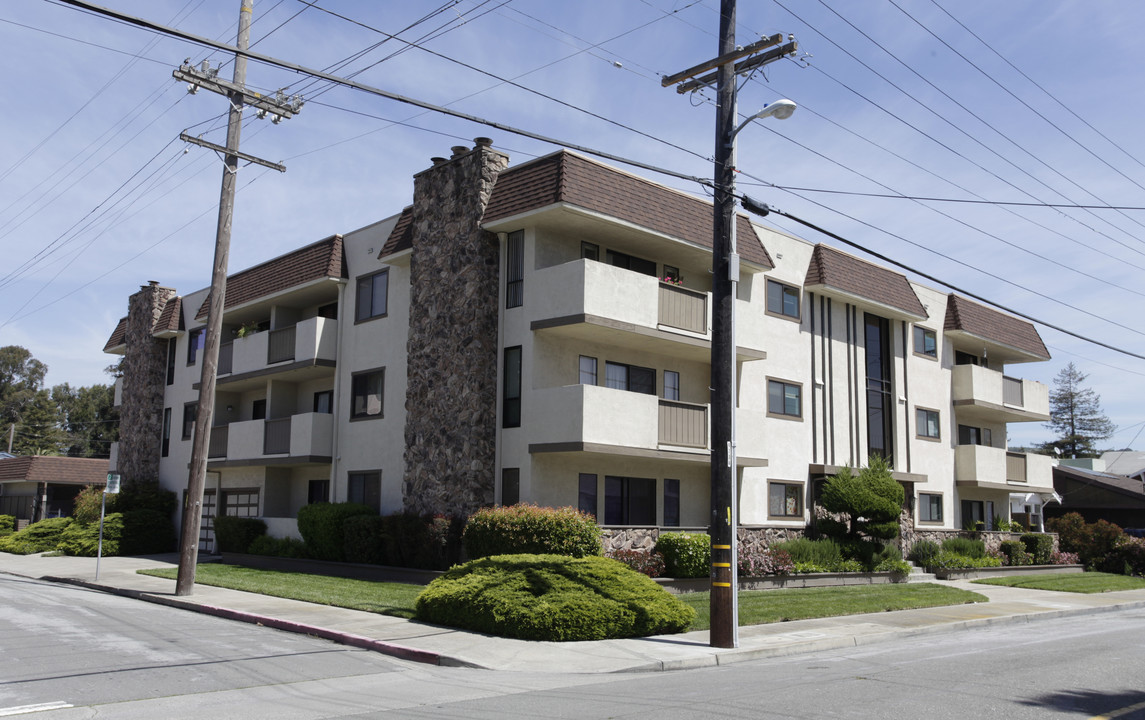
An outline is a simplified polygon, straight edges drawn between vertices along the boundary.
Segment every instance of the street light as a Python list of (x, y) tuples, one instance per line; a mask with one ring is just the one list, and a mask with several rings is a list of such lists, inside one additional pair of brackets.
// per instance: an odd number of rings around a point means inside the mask
[(787, 99), (781, 99), (771, 103), (767, 104), (760, 110), (740, 123), (730, 134), (728, 141), (729, 144), (733, 143), (736, 135), (750, 123), (755, 120), (769, 117), (773, 117), (779, 120), (783, 120), (791, 117), (797, 107), (796, 103)]

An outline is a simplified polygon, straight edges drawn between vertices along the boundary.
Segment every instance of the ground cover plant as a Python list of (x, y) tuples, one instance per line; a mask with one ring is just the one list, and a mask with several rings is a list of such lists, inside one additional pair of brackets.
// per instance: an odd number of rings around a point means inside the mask
[(577, 558), (558, 555), (503, 555), (477, 559), (455, 567), (429, 584), (416, 601), (417, 620), (500, 636), (534, 640), (561, 641), (593, 640), (677, 633), (688, 629), (695, 612), (646, 576), (608, 558), (592, 556)]
[(975, 580), (974, 583), (1044, 590), (1093, 594), (1122, 590), (1145, 589), (1145, 579), (1101, 572), (1040, 575), (1008, 576)]

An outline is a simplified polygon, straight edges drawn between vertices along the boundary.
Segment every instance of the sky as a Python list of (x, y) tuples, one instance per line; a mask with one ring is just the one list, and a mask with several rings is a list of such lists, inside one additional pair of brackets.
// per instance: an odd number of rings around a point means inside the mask
[[(774, 33), (795, 36), (800, 52), (742, 80), (738, 98), (744, 116), (783, 96), (800, 106), (791, 119), (756, 121), (738, 135), (739, 190), (955, 287), (1035, 318), (1052, 361), (1009, 367), (1009, 373), (1048, 384), (1071, 361), (1083, 372), (1118, 431), (1104, 446), (1145, 450), (1145, 360), (1145, 299), (1145, 137), (1142, 133), (1145, 4), (1110, 0), (753, 0), (739, 3), (735, 37), (742, 46)], [(209, 285), (222, 164), (213, 152), (178, 140), (181, 132), (225, 145), (225, 100), (206, 90), (192, 95), (170, 73), (188, 58), (197, 66), (205, 59), (229, 80), (234, 56), (47, 0), (0, 3), (0, 38), (9, 66), (0, 77), (0, 345), (21, 345), (49, 366), (47, 385), (108, 383), (104, 369), (117, 358), (101, 353), (131, 294), (152, 279), (185, 294)], [(719, 0), (254, 0), (252, 51), (551, 138), (699, 178), (712, 177), (714, 90), (681, 95), (659, 80), (718, 54)], [(297, 116), (275, 124), (246, 111), (241, 150), (286, 166), (285, 174), (252, 164), (239, 171), (229, 268), (234, 272), (336, 233), (345, 233), (395, 214), (412, 200), (412, 176), (477, 136), (486, 136), (516, 164), (555, 151), (559, 146), (251, 61), (246, 84), (258, 92), (300, 94), (305, 102)], [(239, 0), (102, 0), (105, 7), (221, 42), (235, 43)], [(1011, 446), (1050, 440), (1053, 433), (1039, 422), (1009, 425)], [(815, 242), (838, 243), (774, 213), (762, 222)], [(701, 183), (630, 168), (669, 186), (704, 196)]]

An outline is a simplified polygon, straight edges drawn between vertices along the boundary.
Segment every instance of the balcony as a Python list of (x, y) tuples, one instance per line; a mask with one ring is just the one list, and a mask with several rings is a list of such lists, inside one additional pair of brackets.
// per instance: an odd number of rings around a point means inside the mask
[(304, 413), (281, 419), (242, 421), (212, 428), (208, 456), (211, 461), (224, 461), (229, 464), (271, 464), (307, 462), (329, 462), (332, 455), (333, 416), (326, 413)]
[(285, 328), (251, 334), (220, 346), (218, 369), (218, 385), (232, 385), (254, 377), (273, 373), (286, 372), (300, 376), (294, 380), (303, 380), (322, 374), (329, 374), (337, 359), (337, 319), (314, 317)]
[(1053, 491), (1052, 469), (1053, 461), (1049, 456), (1010, 452), (1004, 449), (975, 445), (960, 445), (955, 448), (955, 477), (957, 485), (990, 489), (1049, 493)]
[(1042, 383), (1005, 376), (999, 371), (972, 365), (956, 365), (952, 371), (952, 399), (960, 422), (1044, 422), (1049, 420), (1048, 388)]

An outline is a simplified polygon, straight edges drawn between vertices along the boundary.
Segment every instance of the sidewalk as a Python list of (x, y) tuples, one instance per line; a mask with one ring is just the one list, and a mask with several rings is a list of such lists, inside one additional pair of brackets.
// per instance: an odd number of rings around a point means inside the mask
[(187, 597), (174, 596), (175, 581), (135, 574), (137, 569), (176, 566), (177, 555), (130, 558), (113, 557), (101, 559), (99, 583), (95, 582), (95, 558), (24, 556), (0, 554), (0, 573), (78, 585), (223, 617), (321, 637), (408, 660), (441, 665), (515, 671), (581, 673), (652, 671), (703, 667), (875, 643), (903, 637), (1011, 622), (1023, 622), (1145, 606), (1145, 589), (1092, 595), (1026, 590), (953, 581), (948, 584), (980, 593), (991, 600), (987, 603), (798, 621), (740, 628), (738, 649), (710, 648), (708, 631), (644, 638), (565, 643), (524, 641), (492, 637), (363, 612), (200, 585)]

